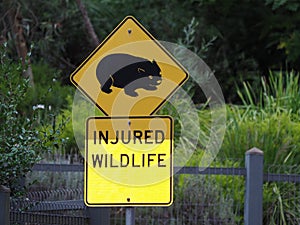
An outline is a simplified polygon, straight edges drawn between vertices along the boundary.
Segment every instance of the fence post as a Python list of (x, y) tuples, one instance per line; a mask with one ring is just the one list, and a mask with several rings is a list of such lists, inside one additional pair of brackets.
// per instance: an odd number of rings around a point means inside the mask
[(0, 224), (3, 225), (9, 225), (10, 223), (10, 189), (5, 187), (5, 186), (0, 185)]
[(245, 188), (246, 186), (245, 196), (244, 217), (245, 225), (262, 225), (263, 219), (262, 217), (263, 213), (263, 153), (260, 149), (252, 148), (246, 152), (245, 158), (246, 176), (246, 181)]
[(90, 225), (110, 225), (110, 208), (106, 207), (87, 207), (90, 220)]

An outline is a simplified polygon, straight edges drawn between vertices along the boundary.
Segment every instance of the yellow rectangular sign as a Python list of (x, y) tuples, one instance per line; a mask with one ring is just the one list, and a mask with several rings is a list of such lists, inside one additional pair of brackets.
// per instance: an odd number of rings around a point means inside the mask
[(94, 117), (88, 118), (86, 126), (85, 179), (84, 198), (86, 205), (91, 206), (168, 206), (172, 204), (173, 198), (173, 182), (172, 178), (173, 172), (172, 160), (173, 138), (173, 122), (171, 117), (167, 116), (144, 116), (142, 117)]

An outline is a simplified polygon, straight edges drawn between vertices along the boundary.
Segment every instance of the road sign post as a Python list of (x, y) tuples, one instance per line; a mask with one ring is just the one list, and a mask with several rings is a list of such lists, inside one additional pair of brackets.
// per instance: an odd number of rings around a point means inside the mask
[(126, 210), (126, 225), (135, 225), (135, 208), (133, 207), (127, 207)]

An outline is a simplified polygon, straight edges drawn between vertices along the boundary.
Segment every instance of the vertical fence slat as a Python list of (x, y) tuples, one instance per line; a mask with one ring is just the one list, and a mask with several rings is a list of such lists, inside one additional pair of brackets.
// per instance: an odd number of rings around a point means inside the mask
[(246, 187), (245, 198), (244, 217), (245, 225), (262, 225), (263, 203), (263, 153), (260, 149), (252, 148), (246, 152), (245, 160), (246, 172)]

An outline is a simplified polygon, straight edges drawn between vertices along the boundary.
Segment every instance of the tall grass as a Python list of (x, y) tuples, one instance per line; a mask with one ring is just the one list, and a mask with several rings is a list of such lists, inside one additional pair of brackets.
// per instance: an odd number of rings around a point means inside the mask
[[(279, 72), (270, 72), (268, 79), (264, 77), (261, 78), (260, 87), (251, 86), (248, 82), (243, 84), (243, 89), (237, 92), (242, 101), (242, 105), (232, 105), (227, 107), (228, 120), (226, 133), (222, 147), (218, 155), (219, 159), (241, 158), (239, 167), (243, 164), (245, 151), (253, 147), (257, 147), (263, 150), (264, 154), (264, 159), (265, 171), (270, 168), (269, 165), (273, 164), (278, 165), (272, 173), (290, 173), (290, 171), (279, 171), (279, 168), (287, 168), (298, 164), (300, 159), (300, 98), (299, 75), (293, 71), (285, 73), (281, 71)], [(271, 225), (278, 225), (299, 224), (300, 213), (299, 202), (299, 185), (292, 183), (264, 183), (264, 224)], [(293, 173), (299, 173), (299, 166), (297, 171), (293, 171)]]
[(294, 114), (299, 115), (300, 111), (300, 94), (299, 77), (299, 73), (295, 73), (294, 71), (288, 72), (274, 72), (270, 71), (268, 78), (264, 77), (261, 78), (261, 87), (255, 87), (251, 86), (248, 82), (244, 82), (243, 85), (244, 89), (237, 92), (242, 101), (244, 106), (251, 107), (251, 109), (258, 111), (261, 113), (276, 113), (285, 112), (291, 115)]
[(222, 148), (219, 155), (220, 158), (244, 158), (245, 151), (255, 146), (263, 150), (266, 164), (297, 164), (300, 159), (300, 98), (299, 75), (293, 72), (288, 73), (278, 72), (270, 72), (269, 79), (261, 78), (261, 87), (253, 87), (248, 83), (244, 83), (244, 89), (237, 92), (244, 104), (237, 106), (228, 106), (228, 125)]

